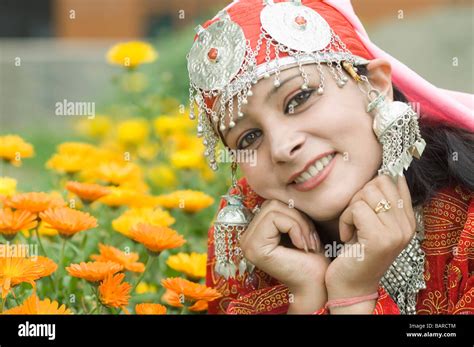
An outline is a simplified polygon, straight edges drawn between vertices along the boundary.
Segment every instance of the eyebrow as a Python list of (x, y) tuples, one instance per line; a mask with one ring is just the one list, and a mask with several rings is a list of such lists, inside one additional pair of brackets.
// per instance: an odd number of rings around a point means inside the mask
[(286, 83), (302, 75), (299, 73), (296, 74), (287, 78), (280, 82), (279, 88), (274, 86), (267, 94), (267, 99), (271, 97), (274, 94)]
[[(268, 99), (272, 96), (286, 83), (302, 75), (298, 72), (298, 73), (292, 76), (290, 76), (280, 82), (280, 84), (278, 87), (274, 86), (273, 87), (267, 94), (266, 97), (266, 99)], [(222, 139), (226, 139), (225, 138), (235, 127), (233, 128), (227, 128), (223, 134), (221, 134)]]

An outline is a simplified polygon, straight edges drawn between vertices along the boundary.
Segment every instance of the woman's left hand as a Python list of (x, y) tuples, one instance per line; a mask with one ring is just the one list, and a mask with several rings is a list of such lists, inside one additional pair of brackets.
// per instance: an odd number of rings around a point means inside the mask
[[(339, 219), (339, 230), (341, 241), (350, 247), (360, 247), (362, 257), (357, 257), (345, 248), (343, 253), (338, 256), (329, 266), (325, 277), (328, 294), (328, 299), (339, 299), (366, 295), (376, 292), (381, 278), (399, 254), (408, 244), (414, 235), (416, 225), (416, 221), (412, 207), (410, 194), (405, 177), (399, 177), (396, 185), (388, 175), (380, 175), (367, 183), (360, 191), (356, 193)], [(352, 312), (363, 313), (371, 313), (375, 304), (375, 300), (371, 303), (358, 305), (347, 310), (343, 307), (333, 310), (337, 312), (346, 313)], [(390, 202), (391, 208), (386, 211), (375, 212), (376, 205), (384, 199)]]

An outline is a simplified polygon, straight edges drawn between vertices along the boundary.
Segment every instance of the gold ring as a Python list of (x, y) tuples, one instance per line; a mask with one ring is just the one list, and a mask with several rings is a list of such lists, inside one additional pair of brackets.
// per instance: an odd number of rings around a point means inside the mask
[(389, 210), (391, 207), (391, 203), (388, 201), (384, 199), (382, 199), (377, 205), (374, 210), (377, 214), (381, 212), (385, 212)]

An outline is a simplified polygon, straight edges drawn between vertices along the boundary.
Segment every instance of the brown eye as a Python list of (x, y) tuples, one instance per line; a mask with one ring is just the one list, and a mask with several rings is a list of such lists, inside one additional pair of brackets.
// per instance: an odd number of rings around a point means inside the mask
[(244, 149), (254, 143), (256, 139), (260, 136), (262, 132), (260, 130), (256, 129), (245, 134), (239, 142), (237, 148), (240, 149)]
[(305, 103), (314, 92), (315, 91), (314, 89), (310, 89), (310, 90), (303, 91), (295, 95), (288, 103), (285, 109), (285, 114), (292, 113), (296, 108)]

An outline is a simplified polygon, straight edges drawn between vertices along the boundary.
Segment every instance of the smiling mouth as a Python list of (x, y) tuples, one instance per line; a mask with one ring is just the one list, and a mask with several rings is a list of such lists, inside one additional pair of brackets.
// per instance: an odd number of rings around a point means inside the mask
[(317, 177), (332, 161), (335, 155), (334, 151), (333, 153), (328, 154), (323, 157), (316, 160), (311, 164), (309, 166), (306, 170), (297, 176), (294, 180), (289, 183), (291, 184), (300, 184), (304, 183), (313, 178)]

